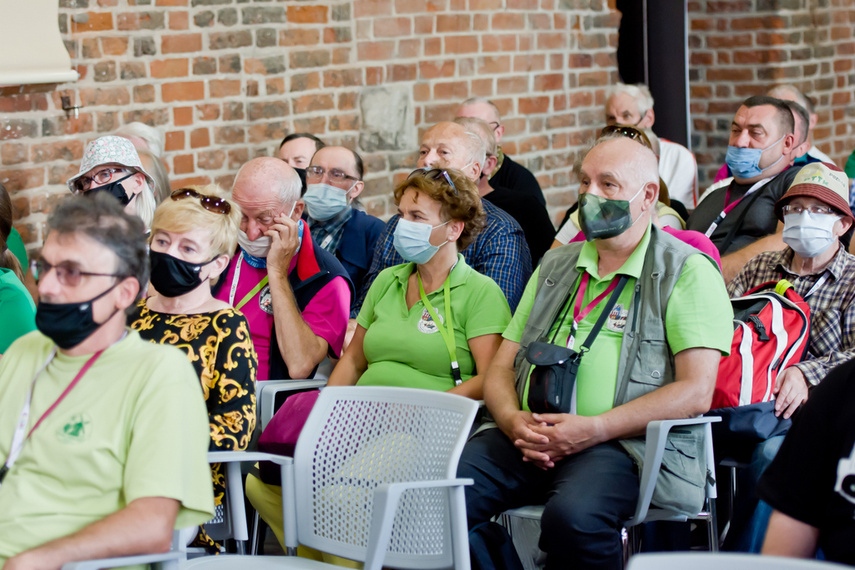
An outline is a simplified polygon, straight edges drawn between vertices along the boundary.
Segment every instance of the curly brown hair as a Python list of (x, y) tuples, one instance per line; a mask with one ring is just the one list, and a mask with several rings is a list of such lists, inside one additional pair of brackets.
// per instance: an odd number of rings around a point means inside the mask
[(396, 187), (394, 191), (395, 204), (399, 204), (405, 192), (411, 189), (417, 193), (413, 200), (417, 202), (419, 194), (423, 194), (427, 197), (440, 203), (440, 214), (445, 219), (463, 222), (464, 226), (461, 234), (457, 241), (458, 252), (465, 249), (484, 227), (486, 219), (477, 185), (459, 171), (452, 169), (440, 169), (448, 174), (454, 186), (449, 185), (444, 176), (438, 175), (435, 179), (428, 174), (438, 169), (430, 169), (426, 170), (418, 169)]

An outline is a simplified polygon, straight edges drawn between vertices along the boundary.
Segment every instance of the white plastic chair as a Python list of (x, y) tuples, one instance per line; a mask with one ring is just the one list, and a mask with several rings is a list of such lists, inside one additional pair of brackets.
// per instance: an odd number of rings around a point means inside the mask
[(848, 568), (852, 567), (822, 561), (757, 555), (756, 554), (718, 553), (689, 552), (691, 553), (659, 553), (639, 554), (632, 557), (626, 570), (764, 570), (830, 570)]
[[(644, 464), (640, 478), (640, 491), (635, 513), (624, 525), (627, 532), (624, 544), (624, 563), (640, 544), (640, 538), (635, 528), (643, 522), (666, 521), (706, 520), (710, 550), (716, 552), (719, 546), (715, 505), (717, 490), (714, 476), (715, 464), (713, 449), (711, 423), (720, 421), (720, 417), (700, 417), (687, 419), (663, 420), (651, 422), (647, 426)], [(668, 433), (676, 426), (704, 425), (704, 447), (707, 470), (707, 480), (705, 486), (705, 508), (695, 516), (691, 517), (666, 509), (652, 507), (651, 501), (661, 465)], [(500, 520), (512, 536), (513, 518), (519, 518), (539, 521), (545, 508), (541, 505), (532, 505), (509, 510), (501, 515)], [(537, 551), (536, 544), (523, 544), (525, 552), (520, 552), (521, 558), (525, 558), (527, 552)], [(519, 547), (519, 542), (515, 538), (515, 544)]]
[[(283, 469), (283, 504), (286, 547), (293, 548), (300, 544), (346, 558), (364, 561), (366, 570), (379, 570), (384, 564), (396, 568), (446, 568), (469, 569), (468, 539), (463, 488), (471, 480), (455, 478), (459, 457), (477, 409), (477, 403), (464, 397), (439, 392), (399, 388), (359, 387), (327, 387), (321, 393), (298, 440), (292, 469)], [(251, 557), (226, 555), (189, 560), (181, 568), (330, 568), (327, 564), (295, 557)]]

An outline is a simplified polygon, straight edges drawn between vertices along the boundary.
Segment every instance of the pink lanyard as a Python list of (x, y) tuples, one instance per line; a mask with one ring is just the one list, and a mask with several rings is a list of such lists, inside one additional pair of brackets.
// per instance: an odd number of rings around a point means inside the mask
[(717, 218), (713, 222), (705, 233), (706, 237), (710, 237), (718, 226), (722, 223), (728, 214), (744, 199), (760, 188), (772, 178), (766, 178), (753, 184), (747, 192), (733, 203), (729, 203), (730, 199), (731, 188), (729, 185), (726, 192), (724, 208)]
[(101, 355), (105, 349), (100, 350), (93, 354), (86, 362), (70, 383), (48, 409), (44, 412), (31, 429), (27, 433), (26, 428), (29, 419), (32, 397), (36, 380), (57, 354), (55, 347), (46, 361), (33, 378), (14, 433), (9, 455), (0, 471), (0, 483), (18, 458), (26, 441), (41, 424), (55, 409), (73, 389)]
[(568, 336), (567, 347), (572, 349), (575, 343), (575, 335), (578, 328), (578, 323), (582, 320), (604, 299), (617, 287), (619, 280), (617, 276), (613, 278), (610, 284), (606, 290), (595, 298), (587, 305), (581, 309), (582, 298), (583, 299), (590, 276), (586, 271), (582, 276), (580, 284), (577, 291), (573, 309), (573, 318), (570, 335)]

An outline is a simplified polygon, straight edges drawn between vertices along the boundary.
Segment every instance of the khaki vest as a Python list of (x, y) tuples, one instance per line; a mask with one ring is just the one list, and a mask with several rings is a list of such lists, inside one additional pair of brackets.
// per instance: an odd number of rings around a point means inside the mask
[[(641, 274), (635, 285), (620, 351), (614, 406), (619, 406), (674, 381), (674, 357), (667, 342), (665, 326), (665, 313), (670, 295), (689, 256), (701, 252), (651, 225), (651, 235)], [(515, 358), (516, 388), (519, 400), (523, 401), (524, 389), (532, 366), (525, 358), (526, 349), (531, 342), (540, 340), (548, 342), (547, 334), (574, 289), (579, 275), (576, 265), (583, 243), (577, 242), (548, 251), (540, 264), (535, 301), (521, 337), (520, 348)], [(703, 427), (677, 427), (671, 431), (663, 459), (663, 465), (653, 498), (654, 505), (696, 516), (703, 506), (706, 468), (703, 452)], [(644, 438), (630, 438), (620, 442), (641, 468), (645, 451)]]

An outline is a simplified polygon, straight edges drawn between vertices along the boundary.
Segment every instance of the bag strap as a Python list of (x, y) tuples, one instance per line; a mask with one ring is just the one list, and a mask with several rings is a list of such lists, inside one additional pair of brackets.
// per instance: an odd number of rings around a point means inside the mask
[(615, 289), (609, 298), (604, 308), (590, 333), (587, 337), (581, 348), (580, 353), (588, 352), (592, 343), (600, 331), (605, 321), (615, 304), (628, 280), (627, 275), (622, 275)]
[[(762, 187), (757, 189), (757, 191), (753, 192), (749, 196), (745, 196), (742, 202), (744, 202), (742, 210), (723, 241), (718, 248), (719, 252), (723, 255), (734, 240), (737, 232), (741, 227), (744, 220), (753, 202), (763, 193), (764, 187)], [(736, 182), (733, 180), (732, 184)]]

